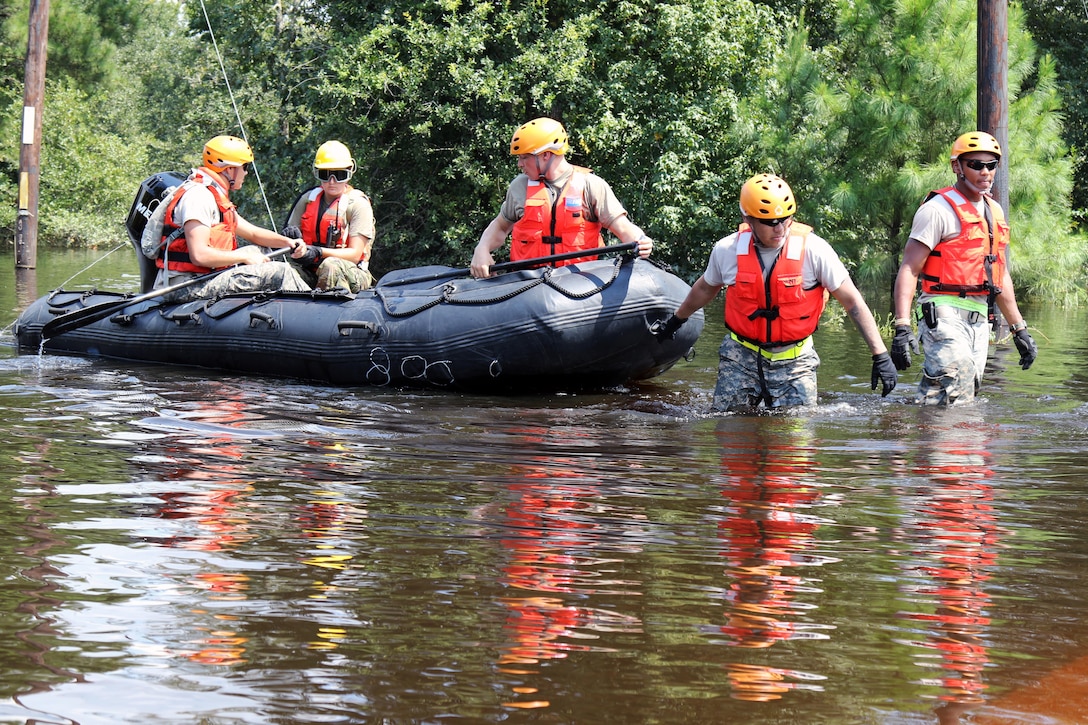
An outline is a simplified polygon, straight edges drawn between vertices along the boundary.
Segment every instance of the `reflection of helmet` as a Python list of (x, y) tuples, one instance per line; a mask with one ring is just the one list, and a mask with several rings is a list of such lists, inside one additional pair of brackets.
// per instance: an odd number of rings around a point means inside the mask
[(561, 155), (565, 154), (569, 149), (568, 136), (562, 124), (555, 120), (545, 117), (541, 117), (528, 122), (519, 127), (514, 133), (511, 141), (510, 150), (511, 155), (531, 154), (535, 155), (548, 151)]
[(206, 143), (203, 153), (203, 162), (206, 167), (219, 170), (228, 167), (237, 167), (247, 163), (251, 163), (254, 159), (252, 151), (248, 143), (242, 139), (234, 136), (221, 135), (215, 137)]
[(961, 135), (955, 140), (951, 152), (951, 161), (957, 160), (960, 155), (972, 152), (990, 152), (1001, 158), (1002, 152), (997, 140), (990, 134), (980, 131), (973, 131)]
[(315, 156), (314, 165), (315, 169), (348, 169), (355, 170), (355, 162), (346, 146), (338, 141), (327, 141), (318, 148)]
[(791, 189), (785, 181), (773, 174), (759, 174), (750, 178), (742, 187), (740, 194), (740, 208), (743, 215), (764, 219), (774, 219), (792, 216), (796, 210), (796, 203)]

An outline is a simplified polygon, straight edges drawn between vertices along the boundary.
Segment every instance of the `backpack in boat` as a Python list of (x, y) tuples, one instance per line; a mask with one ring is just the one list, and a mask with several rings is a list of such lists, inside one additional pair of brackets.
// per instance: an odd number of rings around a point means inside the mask
[(150, 177), (141, 184), (125, 223), (131, 239), (146, 257), (153, 259), (159, 255), (163, 246), (162, 233), (167, 203), (174, 191), (186, 180), (187, 176), (174, 172), (164, 172)]

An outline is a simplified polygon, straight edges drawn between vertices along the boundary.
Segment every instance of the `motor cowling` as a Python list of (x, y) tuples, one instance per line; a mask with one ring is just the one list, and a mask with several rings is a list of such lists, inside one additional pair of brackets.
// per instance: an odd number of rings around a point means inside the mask
[(153, 175), (144, 180), (140, 186), (126, 218), (125, 225), (131, 240), (138, 246), (148, 220), (152, 214), (169, 190), (177, 187), (186, 180), (187, 175), (176, 172), (162, 172)]

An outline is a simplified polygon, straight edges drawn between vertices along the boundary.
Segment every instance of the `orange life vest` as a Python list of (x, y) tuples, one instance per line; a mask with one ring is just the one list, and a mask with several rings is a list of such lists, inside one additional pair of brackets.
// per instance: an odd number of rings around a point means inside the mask
[(954, 186), (929, 193), (926, 202), (938, 195), (944, 198), (956, 213), (961, 225), (960, 233), (957, 237), (939, 242), (925, 261), (919, 279), (923, 292), (934, 294), (954, 294), (961, 297), (999, 294), (1006, 267), (1006, 250), (1009, 239), (1009, 229), (1000, 205), (988, 197), (983, 198), (993, 217), (992, 226)]
[(826, 299), (825, 291), (820, 284), (809, 290), (804, 289), (802, 269), (810, 227), (794, 221), (790, 234), (765, 280), (756, 242), (748, 224), (741, 224), (736, 244), (738, 265), (735, 284), (726, 288), (725, 323), (728, 329), (738, 337), (762, 347), (785, 345), (801, 342), (816, 330)]
[[(220, 214), (220, 222), (210, 228), (209, 244), (216, 249), (232, 250), (237, 248), (237, 239), (235, 233), (237, 226), (237, 214), (235, 206), (229, 199), (229, 183), (220, 175), (206, 166), (194, 171), (173, 195), (164, 216), (163, 235), (165, 255), (170, 271), (202, 273), (211, 272), (211, 268), (197, 265), (191, 259), (183, 228), (174, 222), (174, 210), (185, 192), (197, 185), (203, 185), (211, 192)], [(161, 256), (156, 259), (156, 266), (162, 270), (165, 259)]]
[[(523, 217), (513, 225), (512, 233), (511, 260), (516, 261), (593, 248), (601, 246), (601, 224), (588, 221), (584, 193), (588, 169), (575, 167), (570, 179), (554, 203), (550, 202), (546, 183), (529, 179)], [(595, 255), (556, 262), (557, 267), (595, 259)]]
[[(343, 248), (347, 246), (347, 223), (340, 213), (341, 201), (346, 206), (350, 193), (364, 194), (350, 186), (321, 213), (323, 194), (322, 188), (318, 187), (309, 192), (308, 201), (301, 216), (299, 226), (302, 236), (302, 240), (308, 244), (330, 248)], [(360, 261), (366, 261), (365, 250), (364, 255)]]

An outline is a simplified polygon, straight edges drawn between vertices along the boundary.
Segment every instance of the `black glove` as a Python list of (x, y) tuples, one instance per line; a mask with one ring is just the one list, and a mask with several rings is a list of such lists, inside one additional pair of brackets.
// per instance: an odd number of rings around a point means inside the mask
[(317, 267), (320, 263), (322, 258), (322, 254), (316, 246), (312, 245), (305, 245), (305, 251), (304, 255), (296, 259), (297, 262), (305, 267)]
[(875, 390), (879, 381), (882, 385), (882, 397), (886, 397), (896, 386), (898, 378), (896, 367), (890, 354), (887, 352), (871, 356), (873, 361), (871, 376), (871, 389)]
[(683, 324), (686, 323), (687, 319), (680, 319), (673, 313), (663, 325), (659, 325), (654, 334), (657, 339), (662, 342), (666, 340), (674, 339), (676, 333)]
[(297, 226), (285, 226), (282, 231), (282, 235), (291, 239), (301, 239), (302, 237), (300, 228)]
[(899, 370), (905, 370), (911, 367), (911, 352), (918, 355), (920, 351), (917, 340), (910, 325), (896, 325), (895, 334), (892, 341), (890, 356), (895, 368)]
[(1022, 369), (1026, 370), (1031, 367), (1037, 356), (1038, 351), (1036, 344), (1026, 328), (1018, 330), (1014, 333), (1014, 343), (1021, 356), (1019, 362)]

